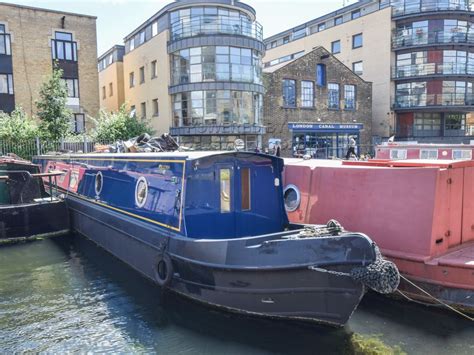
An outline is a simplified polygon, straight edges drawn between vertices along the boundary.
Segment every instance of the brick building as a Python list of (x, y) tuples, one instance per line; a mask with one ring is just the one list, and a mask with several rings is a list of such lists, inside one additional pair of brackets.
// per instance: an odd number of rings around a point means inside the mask
[(55, 60), (64, 72), (63, 77), (68, 87), (68, 107), (72, 110), (71, 127), (73, 131), (83, 131), (88, 124), (86, 120), (87, 115), (95, 116), (99, 110), (99, 101), (97, 59), (96, 17), (0, 2), (0, 111), (10, 112), (17, 106), (21, 106), (30, 115), (34, 115), (36, 109), (35, 102), (39, 97), (39, 89), (51, 73)]
[(371, 142), (372, 130), (372, 84), (362, 79), (322, 47), (318, 47), (307, 54), (293, 60), (264, 70), (264, 80), (266, 91), (264, 98), (264, 125), (268, 128), (264, 140), (264, 147), (275, 140), (281, 140), (282, 152), (283, 156), (290, 156), (296, 153), (301, 154), (309, 154), (321, 158), (332, 156), (342, 157), (346, 153), (349, 137), (355, 137), (361, 153), (366, 152)]

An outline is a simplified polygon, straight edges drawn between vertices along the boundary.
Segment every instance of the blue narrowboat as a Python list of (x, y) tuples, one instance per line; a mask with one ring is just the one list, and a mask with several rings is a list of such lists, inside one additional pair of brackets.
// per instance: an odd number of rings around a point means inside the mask
[(285, 208), (282, 185), (283, 159), (262, 154), (237, 152), (201, 152), (89, 154), (39, 156), (34, 159), (45, 171), (64, 171), (63, 178), (57, 182), (57, 188), (63, 193), (68, 205), (73, 230), (87, 237), (162, 287), (203, 303), (231, 311), (254, 315), (312, 321), (339, 326), (345, 324), (363, 297), (367, 286), (374, 288), (374, 282), (390, 285), (380, 292), (392, 292), (398, 284), (398, 273), (392, 264), (381, 260), (375, 244), (364, 234), (346, 232), (334, 221), (325, 226), (292, 225), (288, 220)]

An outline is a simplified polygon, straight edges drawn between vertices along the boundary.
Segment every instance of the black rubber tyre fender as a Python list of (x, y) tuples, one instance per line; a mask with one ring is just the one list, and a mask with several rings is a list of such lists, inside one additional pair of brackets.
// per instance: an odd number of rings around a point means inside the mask
[(170, 256), (167, 254), (163, 254), (158, 257), (158, 260), (154, 268), (154, 277), (156, 281), (161, 287), (165, 287), (169, 285), (172, 279), (174, 272), (172, 262)]

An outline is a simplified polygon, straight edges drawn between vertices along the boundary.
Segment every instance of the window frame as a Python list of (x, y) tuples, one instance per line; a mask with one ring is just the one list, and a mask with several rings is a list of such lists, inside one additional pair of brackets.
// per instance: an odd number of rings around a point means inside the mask
[[(74, 118), (74, 132), (77, 133), (81, 133), (85, 132), (85, 127), (86, 129), (85, 122), (85, 114), (83, 113), (75, 113), (73, 114)], [(78, 129), (78, 116), (81, 116), (82, 118), (82, 130)]]
[[(341, 53), (341, 42), (340, 40), (336, 40), (336, 41), (331, 42), (331, 54), (337, 54)], [(334, 51), (334, 45), (337, 44), (338, 44), (339, 48), (337, 52)]]
[(143, 66), (139, 68), (139, 84), (141, 85), (145, 83), (145, 66)]
[[(352, 36), (352, 49), (355, 49), (363, 47), (363, 33), (359, 33)], [(356, 39), (359, 38), (360, 36), (360, 44), (358, 45), (356, 45)]]
[[(358, 9), (351, 12), (351, 20), (354, 20), (361, 17), (362, 16), (361, 11), (362, 10)], [(358, 16), (353, 16), (356, 15)]]
[[(357, 106), (357, 89), (356, 85), (352, 84), (344, 84), (344, 110), (349, 111), (355, 111)], [(348, 91), (346, 89), (350, 87), (354, 88), (353, 89), (353, 99), (352, 97), (353, 102), (353, 106), (348, 108), (347, 106), (347, 102), (348, 100), (346, 95)]]
[[(353, 62), (352, 65), (352, 70), (355, 74), (360, 76), (363, 75), (364, 70), (363, 69), (363, 61), (361, 60), (362, 61)], [(356, 70), (355, 65), (358, 65), (356, 64), (361, 64), (362, 66), (362, 70), (359, 75), (358, 72)]]
[(3, 93), (0, 93), (0, 94), (5, 95), (14, 95), (14, 87), (13, 78), (13, 74), (4, 73), (0, 73), (0, 76), (4, 76), (6, 77), (7, 91)]
[(102, 89), (102, 100), (105, 100), (106, 98), (106, 86), (103, 86)]
[(152, 100), (153, 117), (158, 117), (159, 115), (159, 105), (158, 98)]
[(343, 24), (343, 16), (342, 15), (335, 18), (334, 19), (334, 26), (337, 26)]
[(140, 118), (142, 119), (146, 119), (147, 117), (147, 113), (146, 102), (141, 102), (140, 105), (140, 111), (141, 109), (140, 114), (141, 115)]
[[(314, 81), (308, 80), (302, 80), (300, 83), (300, 104), (302, 108), (310, 109), (315, 107), (315, 85)], [(304, 84), (309, 84), (307, 83), (311, 84), (311, 87), (304, 87)], [(311, 97), (308, 91), (310, 88)], [(310, 103), (309, 105), (307, 104)]]
[(133, 71), (129, 73), (129, 87), (131, 88), (135, 87), (135, 78), (134, 73)]
[(151, 79), (153, 79), (157, 78), (157, 60), (153, 60), (151, 63)]
[[(340, 110), (341, 92), (339, 83), (329, 82), (327, 84), (327, 92), (328, 102), (327, 102), (329, 111), (330, 110)], [(335, 91), (329, 87), (333, 85), (336, 85), (337, 87), (337, 102), (337, 108), (335, 105), (331, 106), (331, 94), (330, 96), (331, 91)]]
[(109, 97), (112, 97), (113, 95), (113, 90), (114, 92), (113, 87), (113, 83), (111, 83), (113, 82), (109, 83)]
[[(428, 160), (432, 159), (436, 159), (436, 161), (439, 157), (439, 150), (437, 149), (420, 149), (419, 155), (419, 159)], [(436, 153), (436, 157), (429, 157), (430, 153), (432, 153), (434, 152)], [(428, 157), (423, 157), (423, 153), (428, 153)]]
[[(240, 169), (241, 187), (241, 211), (250, 211), (252, 207), (251, 199), (252, 195), (251, 182), (252, 181), (251, 176), (251, 169), (248, 167), (243, 167)], [(246, 171), (246, 178), (244, 181), (244, 171)]]
[[(283, 107), (286, 108), (296, 108), (297, 106), (297, 99), (296, 80), (294, 79), (282, 79), (282, 89)], [(294, 92), (293, 93), (293, 99), (291, 104), (289, 104), (288, 95), (288, 93), (284, 90), (286, 89), (287, 90), (292, 87), (293, 87)], [(289, 85), (287, 84), (292, 84), (293, 85)]]

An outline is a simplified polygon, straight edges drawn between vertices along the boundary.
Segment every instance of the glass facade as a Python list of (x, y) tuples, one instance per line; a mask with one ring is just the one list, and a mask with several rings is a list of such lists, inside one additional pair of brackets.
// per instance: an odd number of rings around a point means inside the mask
[(468, 11), (470, 7), (469, 0), (381, 0), (381, 8), (390, 4), (393, 8), (393, 14), (395, 17), (423, 12), (430, 12), (451, 10), (452, 11)]
[(205, 6), (207, 7), (194, 7), (177, 10), (170, 13), (171, 33), (172, 40), (177, 40), (183, 38), (201, 35), (224, 33), (223, 34), (241, 35), (254, 38), (260, 41), (263, 41), (263, 34), (262, 27), (258, 22), (254, 21), (245, 13), (237, 10), (221, 7)]
[(195, 91), (182, 93), (173, 95), (173, 123), (174, 127), (190, 126), (225, 125), (233, 124), (240, 125), (249, 125), (260, 124), (263, 107), (263, 98), (261, 94), (243, 91), (218, 90), (216, 91)]
[(249, 83), (262, 84), (262, 64), (261, 55), (258, 51), (245, 48), (222, 46), (207, 46), (205, 47), (198, 47), (188, 48), (172, 54), (172, 84), (175, 85), (187, 83), (223, 81), (232, 82), (245, 82)]

